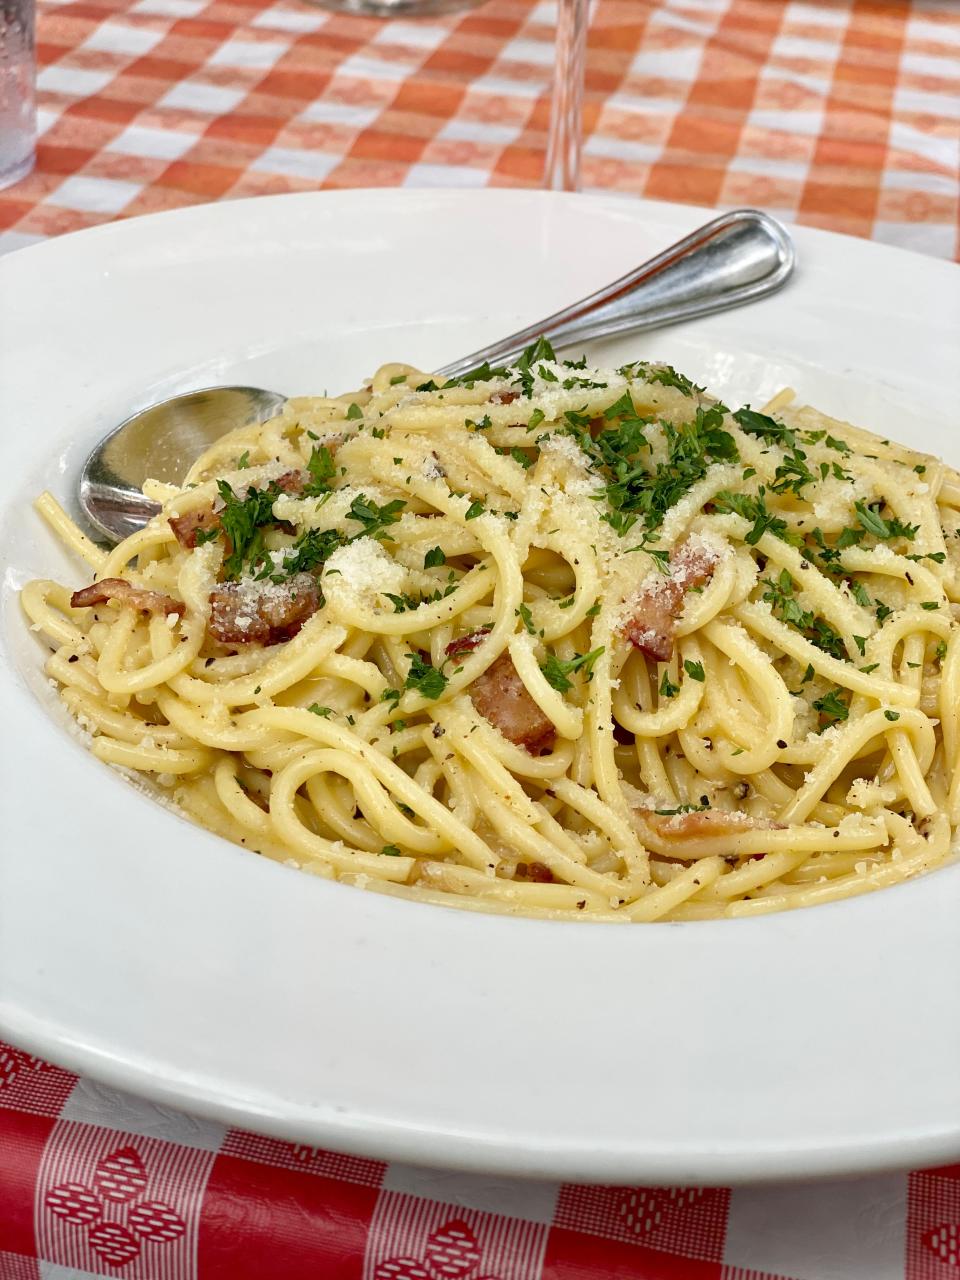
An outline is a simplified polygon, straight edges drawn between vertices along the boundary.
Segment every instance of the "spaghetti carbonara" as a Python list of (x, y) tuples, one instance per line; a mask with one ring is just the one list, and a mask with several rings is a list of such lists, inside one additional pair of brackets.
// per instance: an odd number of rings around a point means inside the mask
[(617, 921), (700, 920), (823, 903), (900, 881), (947, 861), (960, 816), (960, 476), (942, 462), (797, 405), (786, 391), (763, 409), (730, 410), (668, 366), (641, 362), (610, 370), (559, 359), (543, 339), (514, 364), (443, 382), (401, 364), (386, 365), (356, 394), (293, 399), (272, 422), (232, 432), (196, 461), (183, 488), (147, 484), (162, 513), (111, 552), (96, 547), (45, 493), (37, 508), (92, 571), (93, 583), (75, 592), (52, 581), (32, 581), (21, 596), (28, 618), (53, 649), (45, 667), (101, 761), (146, 775), (192, 820), (251, 850), (314, 874), (425, 902), (562, 919)]

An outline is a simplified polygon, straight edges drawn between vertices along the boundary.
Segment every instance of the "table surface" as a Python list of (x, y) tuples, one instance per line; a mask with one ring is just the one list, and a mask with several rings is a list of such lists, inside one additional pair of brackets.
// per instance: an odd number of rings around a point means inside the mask
[[(338, 14), (294, 0), (39, 0), (39, 145), (36, 172), (0, 197), (0, 251), (104, 221), (216, 199), (325, 187), (537, 185), (541, 179), (552, 70), (555, 3), (493, 0), (474, 10), (441, 18), (387, 22)], [(758, 205), (790, 220), (878, 239), (952, 259), (960, 250), (960, 5), (953, 0), (690, 0), (594, 0), (587, 77), (583, 188), (719, 206)]]
[(850, 1181), (745, 1189), (582, 1186), (490, 1178), (350, 1157), (223, 1127), (113, 1090), (0, 1044), (0, 1280), (75, 1280), (93, 1274), (150, 1280), (610, 1280), (955, 1280), (960, 1272), (960, 1165), (921, 1172), (884, 1174)]
[[(616, 1276), (652, 1280), (956, 1280), (960, 1277), (960, 1166), (832, 1183), (756, 1188), (599, 1188), (502, 1180), (363, 1160), (245, 1133), (154, 1106), (0, 1044), (0, 1280), (111, 1275), (146, 1280), (362, 1277), (366, 1280), (576, 1280)], [(554, 4), (494, 0), (463, 15), (387, 22), (339, 15), (291, 0), (39, 0), (39, 142), (35, 172), (0, 195), (0, 253), (109, 220), (218, 199), (329, 187), (538, 185), (542, 170), (553, 56)], [(594, 0), (585, 115), (584, 188), (721, 206), (757, 205), (789, 220), (870, 237), (949, 259), (960, 254), (960, 6), (952, 0), (668, 0)]]

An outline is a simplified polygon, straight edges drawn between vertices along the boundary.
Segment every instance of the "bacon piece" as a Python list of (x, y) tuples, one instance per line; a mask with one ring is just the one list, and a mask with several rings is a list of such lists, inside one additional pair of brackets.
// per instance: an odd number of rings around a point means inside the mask
[(211, 504), (186, 513), (181, 516), (168, 518), (168, 522), (180, 545), (191, 550), (197, 546), (198, 533), (220, 529), (220, 521)]
[(554, 724), (547, 718), (524, 686), (509, 654), (505, 652), (470, 686), (470, 695), (477, 710), (511, 742), (526, 749), (532, 755), (538, 755), (552, 746), (555, 738)]
[(285, 493), (294, 496), (301, 494), (309, 478), (308, 473), (300, 470), (286, 472), (278, 477), (273, 483)]
[(642, 587), (635, 603), (633, 615), (624, 628), (626, 638), (649, 657), (659, 661), (667, 661), (672, 656), (676, 620), (682, 611), (684, 596), (688, 589), (705, 585), (713, 575), (720, 557), (701, 542), (694, 543), (689, 539), (675, 551), (671, 559), (669, 575), (657, 574)]
[(517, 391), (503, 390), (492, 394), (490, 398), (490, 403), (503, 404), (508, 404), (518, 400), (520, 393)]
[(655, 852), (668, 855), (679, 850), (686, 841), (723, 837), (732, 837), (749, 830), (783, 830), (785, 825), (774, 820), (757, 817), (743, 812), (718, 809), (707, 809), (676, 813), (659, 813), (650, 808), (636, 807), (632, 811), (640, 839)]
[(212, 637), (224, 644), (258, 643), (271, 645), (291, 639), (320, 607), (320, 595), (316, 577), (307, 573), (299, 573), (284, 583), (258, 582), (227, 583), (219, 585), (210, 595), (211, 613), (209, 632)]
[[(180, 545), (187, 549), (194, 549), (197, 545), (199, 533), (220, 529), (219, 511), (214, 509), (213, 503), (178, 516), (168, 518), (168, 522)], [(270, 483), (286, 494), (297, 496), (302, 493), (308, 478), (308, 474), (298, 470), (292, 470), (283, 474)]]
[(514, 879), (519, 880), (525, 879), (537, 883), (554, 883), (554, 876), (549, 867), (538, 861), (532, 861), (528, 863), (519, 862), (515, 868)]
[(91, 607), (113, 601), (145, 613), (182, 616), (187, 608), (184, 604), (165, 594), (141, 588), (121, 578), (106, 578), (73, 593), (70, 601), (71, 607)]
[(458, 638), (450, 642), (445, 648), (445, 653), (449, 658), (475, 650), (489, 634), (489, 628), (481, 628), (481, 629)]

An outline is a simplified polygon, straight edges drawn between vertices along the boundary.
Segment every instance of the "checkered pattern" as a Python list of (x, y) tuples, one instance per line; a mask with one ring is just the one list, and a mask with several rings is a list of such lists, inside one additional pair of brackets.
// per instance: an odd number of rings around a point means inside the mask
[(75, 1280), (104, 1275), (133, 1280), (462, 1280), (848, 1280), (958, 1280), (960, 1276), (960, 1165), (849, 1181), (749, 1189), (579, 1186), (488, 1178), (361, 1159), (234, 1130), (109, 1090), (0, 1043), (0, 1280)]
[[(111, 219), (224, 198), (328, 187), (538, 185), (543, 171), (556, 0), (492, 0), (466, 13), (427, 20), (386, 22), (332, 13), (297, 0), (39, 0), (39, 150), (35, 173), (0, 195), (0, 251)], [(587, 79), (583, 187), (715, 206), (755, 205), (800, 222), (866, 236), (947, 257), (957, 256), (960, 194), (960, 5), (953, 0), (593, 0)]]

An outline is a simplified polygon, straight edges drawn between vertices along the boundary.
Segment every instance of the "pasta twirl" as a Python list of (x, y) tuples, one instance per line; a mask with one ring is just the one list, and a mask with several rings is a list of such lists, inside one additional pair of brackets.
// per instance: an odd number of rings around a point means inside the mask
[(386, 365), (355, 395), (291, 400), (275, 420), (228, 434), (195, 463), (182, 489), (148, 485), (163, 513), (109, 553), (89, 543), (47, 494), (38, 510), (96, 575), (77, 593), (47, 580), (27, 585), (22, 605), (51, 648), (46, 670), (103, 761), (150, 775), (191, 819), (264, 856), (385, 893), (470, 909), (592, 921), (694, 920), (752, 914), (835, 900), (899, 881), (947, 861), (960, 819), (960, 542), (960, 477), (944, 463), (797, 405), (786, 391), (764, 409), (728, 409), (668, 366), (640, 362), (610, 370), (562, 360), (541, 340), (515, 365), (443, 383), (405, 365)]

